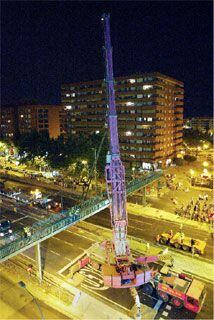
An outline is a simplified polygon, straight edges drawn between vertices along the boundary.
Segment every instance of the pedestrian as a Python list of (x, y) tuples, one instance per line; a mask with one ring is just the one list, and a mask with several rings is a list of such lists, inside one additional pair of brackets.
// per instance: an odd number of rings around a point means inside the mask
[(147, 253), (150, 249), (150, 245), (149, 242), (147, 242), (146, 247), (146, 248)]
[(158, 234), (156, 237), (156, 242), (159, 243), (160, 239), (160, 235)]
[(29, 275), (30, 278), (33, 272), (33, 265), (31, 264), (29, 264), (27, 268), (27, 271)]

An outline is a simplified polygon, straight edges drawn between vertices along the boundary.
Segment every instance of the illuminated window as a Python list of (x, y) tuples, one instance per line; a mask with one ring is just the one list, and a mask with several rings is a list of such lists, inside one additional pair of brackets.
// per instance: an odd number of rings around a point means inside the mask
[(70, 105), (68, 105), (66, 106), (65, 107), (66, 110), (71, 110), (72, 108), (72, 106)]
[(152, 88), (154, 87), (151, 85), (143, 85), (143, 90), (153, 89)]
[(135, 83), (137, 81), (134, 79), (130, 79), (130, 81), (129, 79), (130, 83)]
[(66, 97), (70, 97), (70, 94), (66, 94)]
[(23, 116), (25, 115), (20, 115), (21, 118), (25, 117)]
[(99, 134), (101, 132), (98, 130), (94, 133)]
[(143, 95), (141, 94), (137, 94), (137, 98), (143, 98)]
[(75, 97), (75, 93), (72, 93), (71, 96), (74, 97)]
[(147, 120), (149, 122), (151, 122), (153, 119), (150, 117), (148, 117)]
[(132, 132), (131, 131), (127, 131), (126, 134), (126, 136), (131, 136), (132, 134)]
[(150, 94), (148, 94), (148, 98), (149, 98), (153, 95)]

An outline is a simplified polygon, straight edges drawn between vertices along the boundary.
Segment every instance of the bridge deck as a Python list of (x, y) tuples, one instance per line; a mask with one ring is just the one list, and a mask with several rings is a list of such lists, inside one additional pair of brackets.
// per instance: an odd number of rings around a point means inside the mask
[[(105, 193), (100, 196), (97, 196), (86, 201), (83, 204), (74, 206), (71, 209), (65, 210), (48, 218), (38, 222), (34, 223), (31, 227), (32, 235), (24, 238), (23, 234), (17, 233), (15, 235), (15, 240), (5, 244), (0, 249), (0, 263), (8, 259), (45, 240), (62, 231), (80, 221), (84, 220), (108, 207), (110, 203), (106, 193)], [(138, 179), (134, 180), (127, 185), (127, 195), (128, 195), (160, 179), (162, 175), (162, 172), (154, 172), (143, 179)]]

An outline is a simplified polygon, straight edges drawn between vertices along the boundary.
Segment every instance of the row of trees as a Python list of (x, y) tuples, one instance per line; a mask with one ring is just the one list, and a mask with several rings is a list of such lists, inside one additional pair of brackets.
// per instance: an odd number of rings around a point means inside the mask
[[(16, 146), (21, 157), (21, 162), (25, 163), (30, 161), (34, 164), (35, 159), (43, 157), (49, 166), (54, 169), (60, 169), (67, 168), (76, 162), (76, 166), (81, 166), (82, 162), (87, 161), (89, 168), (92, 166), (95, 159), (95, 149), (98, 150), (100, 144), (104, 133), (95, 134), (87, 135), (80, 135), (77, 137), (69, 137), (66, 139), (60, 136), (56, 139), (50, 139), (48, 133), (39, 133), (36, 131), (32, 131), (29, 133), (23, 134), (18, 137), (14, 142), (15, 148)], [(98, 171), (103, 172), (105, 164), (106, 154), (108, 150), (108, 143), (107, 138), (105, 138), (99, 158), (97, 163), (97, 167)]]

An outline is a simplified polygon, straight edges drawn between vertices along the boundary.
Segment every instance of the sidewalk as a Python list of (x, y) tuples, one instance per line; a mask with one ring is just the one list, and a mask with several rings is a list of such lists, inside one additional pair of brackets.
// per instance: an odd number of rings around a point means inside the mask
[(14, 266), (10, 262), (2, 263), (2, 267), (0, 270), (1, 274), (2, 274), (12, 282), (18, 286), (18, 281), (24, 281), (28, 289), (38, 300), (43, 301), (54, 309), (62, 313), (71, 319), (86, 319), (84, 320), (92, 319), (103, 320), (101, 319), (122, 320), (129, 320), (134, 319), (101, 301), (71, 285), (63, 279), (59, 277), (53, 277), (52, 281), (54, 280), (55, 284), (59, 287), (59, 292), (55, 292), (53, 296), (52, 291), (52, 286), (44, 282), (41, 284), (39, 284), (38, 279), (34, 276), (29, 277), (23, 268), (17, 266), (15, 270), (19, 272), (14, 272)]
[(192, 226), (194, 228), (198, 229), (211, 233), (212, 230), (209, 223), (203, 223), (185, 218), (179, 216), (169, 212), (162, 210), (146, 206), (138, 205), (140, 204), (127, 203), (127, 211), (130, 213), (135, 215), (149, 217), (160, 220), (161, 219), (174, 222), (175, 223)]

